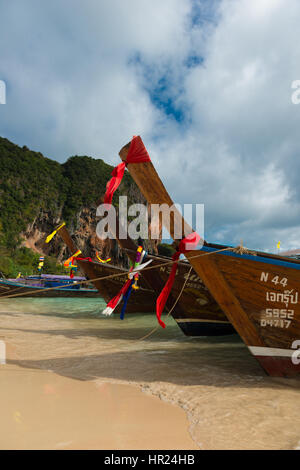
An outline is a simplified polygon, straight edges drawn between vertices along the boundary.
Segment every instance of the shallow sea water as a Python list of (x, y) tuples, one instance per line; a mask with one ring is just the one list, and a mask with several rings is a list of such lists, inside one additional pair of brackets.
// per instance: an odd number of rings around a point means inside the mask
[(160, 328), (145, 339), (140, 340), (157, 326), (155, 315), (127, 315), (122, 322), (117, 316), (105, 317), (100, 313), (106, 304), (100, 299), (0, 299), (0, 339), (7, 343), (9, 362), (25, 368), (50, 370), (62, 376), (85, 381), (94, 380), (100, 383), (106, 382), (138, 385), (144, 392), (184, 408), (189, 420), (189, 432), (199, 449), (300, 449), (300, 379), (268, 378), (238, 336), (192, 338), (184, 336), (172, 317), (167, 318), (167, 329)]

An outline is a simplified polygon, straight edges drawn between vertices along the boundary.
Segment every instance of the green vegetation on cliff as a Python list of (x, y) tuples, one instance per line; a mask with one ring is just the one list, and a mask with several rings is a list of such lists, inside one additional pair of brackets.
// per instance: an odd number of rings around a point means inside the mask
[(67, 188), (64, 183), (64, 179), (60, 164), (44, 157), (39, 153), (30, 151), (27, 147), (20, 148), (4, 138), (0, 138), (0, 244), (10, 249), (14, 249), (19, 245), (20, 239), (20, 233), (25, 230), (28, 224), (33, 221), (39, 210), (50, 210), (63, 203), (66, 198)]
[[(96, 202), (105, 191), (106, 184), (110, 177), (113, 167), (107, 164), (102, 159), (96, 159), (86, 156), (74, 156), (70, 158), (62, 165), (57, 162), (45, 157), (41, 153), (32, 151), (25, 146), (21, 148), (8, 140), (0, 137), (0, 244), (12, 249), (16, 248), (20, 241), (20, 235), (41, 211), (50, 212), (57, 215), (68, 223), (72, 222), (81, 208), (89, 206)], [(127, 186), (133, 183), (130, 176), (126, 173), (122, 187), (124, 193)], [(115, 197), (119, 196), (117, 191)]]
[[(12, 252), (0, 246), (0, 276), (4, 275), (6, 277), (15, 278), (20, 271), (23, 276), (33, 275), (38, 273), (37, 269), (40, 255), (25, 247), (17, 248)], [(63, 266), (58, 264), (55, 258), (46, 256), (44, 263), (43, 272), (51, 274), (67, 274), (66, 270)]]
[[(7, 275), (12, 275), (23, 267), (30, 271), (30, 266), (36, 266), (36, 255), (33, 251), (20, 248), (22, 232), (42, 214), (51, 214), (51, 219), (65, 220), (70, 227), (76, 225), (76, 217), (81, 209), (92, 205), (105, 193), (106, 184), (110, 177), (113, 167), (107, 164), (102, 159), (96, 159), (86, 156), (73, 156), (62, 164), (45, 157), (41, 153), (29, 150), (26, 146), (21, 147), (0, 136), (0, 271)], [(129, 174), (125, 174), (120, 190), (115, 193), (114, 200), (120, 194), (130, 193), (130, 187), (135, 186)], [(53, 264), (50, 258), (49, 264)]]

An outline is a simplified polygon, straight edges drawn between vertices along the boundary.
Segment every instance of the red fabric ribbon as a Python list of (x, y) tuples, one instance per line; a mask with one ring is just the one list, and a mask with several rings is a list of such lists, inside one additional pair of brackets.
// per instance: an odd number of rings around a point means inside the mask
[(112, 178), (108, 182), (106, 186), (106, 192), (104, 198), (104, 204), (111, 204), (114, 193), (117, 189), (121, 182), (124, 174), (125, 168), (129, 163), (139, 163), (151, 161), (150, 157), (140, 136), (134, 136), (131, 142), (129, 150), (126, 161), (124, 161), (115, 167), (112, 173)]
[(174, 281), (178, 265), (178, 261), (181, 254), (186, 253), (186, 252), (196, 248), (201, 238), (196, 232), (193, 232), (186, 237), (187, 238), (182, 239), (176, 252), (172, 257), (173, 261), (177, 261), (173, 264), (171, 272), (167, 281), (162, 291), (157, 299), (156, 306), (156, 313), (159, 324), (165, 329), (165, 323), (161, 319), (161, 315), (163, 310), (172, 288)]
[(132, 280), (130, 279), (128, 279), (123, 286), (116, 296), (111, 299), (107, 305), (107, 308), (109, 308), (112, 310), (111, 314), (121, 301), (125, 293), (126, 293), (132, 282)]

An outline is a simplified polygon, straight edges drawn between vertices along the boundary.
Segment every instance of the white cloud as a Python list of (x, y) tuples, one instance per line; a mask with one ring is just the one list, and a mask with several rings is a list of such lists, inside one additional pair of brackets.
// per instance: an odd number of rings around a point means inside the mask
[[(298, 25), (300, 18), (300, 6), (298, 2), (268, 1), (225, 1), (221, 3), (219, 23), (210, 36), (205, 48), (206, 53), (203, 64), (187, 71), (182, 101), (189, 110), (190, 124), (187, 133), (179, 139), (169, 139), (169, 155), (173, 156), (172, 178), (168, 178), (168, 188), (178, 197), (206, 203), (206, 234), (211, 239), (227, 242), (238, 242), (241, 237), (249, 246), (264, 248), (276, 247), (276, 238), (282, 234), (282, 246), (291, 247), (300, 244), (299, 234), (300, 196), (298, 181), (300, 148), (298, 136), (300, 121), (300, 108), (291, 103), (292, 81), (300, 76), (300, 53), (296, 45), (300, 38)], [(164, 164), (159, 162), (165, 177)], [(157, 149), (157, 154), (164, 154)]]
[(0, 76), (5, 78), (9, 85), (8, 102), (0, 117), (1, 133), (16, 141), (21, 141), (34, 148), (41, 149), (48, 155), (62, 160), (72, 153), (103, 155), (111, 159), (121, 143), (128, 140), (134, 131), (146, 136), (164, 116), (151, 104), (148, 94), (141, 84), (135, 69), (130, 62), (138, 52), (145, 60), (161, 62), (163, 57), (178, 56), (180, 49), (184, 50), (185, 20), (189, 5), (188, 1), (177, 0), (153, 1), (129, 0), (125, 2), (114, 0), (100, 2), (92, 0), (85, 2), (71, 0), (54, 1), (46, 6), (35, 0), (30, 0), (25, 4), (19, 0), (2, 7), (1, 16), (4, 23), (0, 33), (0, 41), (8, 45), (0, 52)]
[[(206, 237), (212, 241), (237, 243), (242, 238), (248, 246), (273, 250), (279, 238), (284, 249), (299, 247), (300, 241), (299, 141), (300, 107), (291, 103), (292, 82), (300, 78), (299, 24), (300, 6), (298, 0), (239, 0), (208, 1), (202, 0), (111, 0), (103, 1), (55, 0), (46, 4), (36, 0), (21, 1), (16, 0), (0, 7), (1, 27), (0, 76), (7, 83), (7, 105), (0, 107), (0, 134), (22, 145), (26, 145), (61, 161), (73, 154), (87, 154), (117, 163), (119, 148), (135, 134), (141, 134), (166, 185), (176, 202), (206, 203)], [(176, 111), (182, 118), (182, 122), (176, 122)]]

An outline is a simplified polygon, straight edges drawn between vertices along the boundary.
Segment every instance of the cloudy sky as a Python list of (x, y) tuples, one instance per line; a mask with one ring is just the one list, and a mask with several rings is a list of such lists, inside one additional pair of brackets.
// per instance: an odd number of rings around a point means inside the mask
[(7, 89), (6, 105), (0, 105), (0, 135), (61, 162), (75, 154), (102, 158), (111, 163), (119, 163), (118, 150), (136, 134), (141, 135), (167, 188), (177, 203), (205, 203), (205, 238), (210, 241), (235, 244), (242, 239), (245, 245), (252, 248), (274, 251), (279, 240), (283, 249), (300, 248), (300, 187), (298, 179), (300, 164), (300, 106), (292, 102), (292, 82), (300, 79), (300, 2), (295, 0), (112, 0), (2, 0), (0, 4), (0, 80), (5, 81)]

